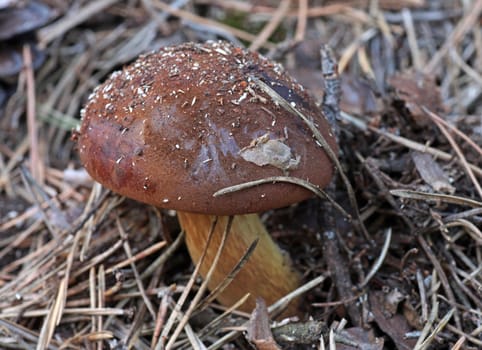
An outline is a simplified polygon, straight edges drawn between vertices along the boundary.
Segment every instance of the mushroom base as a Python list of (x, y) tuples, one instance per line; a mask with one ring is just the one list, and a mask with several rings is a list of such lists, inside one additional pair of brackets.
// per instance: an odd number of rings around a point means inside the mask
[[(252, 214), (235, 216), (227, 239), (217, 267), (208, 284), (209, 289), (212, 290), (222, 283), (238, 263), (249, 247), (255, 240), (259, 240), (256, 247), (245, 264), (232, 281), (216, 299), (225, 306), (231, 306), (249, 292), (251, 297), (238, 309), (247, 312), (252, 312), (255, 307), (255, 301), (257, 297), (261, 297), (265, 300), (267, 305), (271, 305), (279, 299), (295, 289), (300, 285), (300, 275), (292, 266), (291, 260), (287, 254), (282, 252), (267, 232), (258, 215)], [(178, 219), (186, 234), (186, 243), (193, 262), (197, 263), (202, 255), (211, 227), (212, 223), (216, 216), (183, 212), (178, 212)], [(220, 215), (211, 242), (200, 270), (201, 276), (206, 276), (218, 249), (229, 217)], [(292, 316), (298, 314), (297, 302), (293, 301), (283, 313), (282, 316)]]

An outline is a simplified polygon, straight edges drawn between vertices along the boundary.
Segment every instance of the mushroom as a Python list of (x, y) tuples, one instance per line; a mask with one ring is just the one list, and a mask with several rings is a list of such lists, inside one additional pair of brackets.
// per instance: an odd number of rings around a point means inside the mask
[(236, 265), (253, 241), (258, 240), (256, 247), (245, 264), (233, 280), (218, 297), (220, 304), (231, 305), (249, 292), (250, 297), (240, 310), (252, 311), (257, 296), (271, 304), (299, 286), (301, 276), (293, 268), (289, 258), (275, 244), (256, 213), (287, 206), (311, 197), (311, 192), (297, 185), (283, 182), (273, 182), (214, 197), (216, 191), (234, 185), (275, 176), (288, 175), (306, 180), (321, 188), (328, 184), (334, 172), (333, 165), (324, 151), (314, 140), (312, 133), (300, 118), (275, 102), (260, 86), (260, 80), (310, 119), (319, 129), (332, 150), (336, 151), (336, 144), (329, 125), (313, 101), (299, 84), (286, 74), (282, 66), (259, 55), (220, 41), (201, 44), (187, 43), (144, 55), (121, 71), (113, 73), (109, 79), (95, 89), (81, 113), (82, 123), (77, 137), (80, 159), (92, 177), (106, 187), (117, 193), (154, 206), (176, 210), (180, 224), (186, 235), (186, 243), (193, 261), (197, 263), (205, 246), (213, 219), (218, 216), (219, 221), (200, 270), (203, 277), (211, 265), (228, 217), (234, 216), (232, 226), (218, 265), (208, 284), (211, 290), (221, 283)]

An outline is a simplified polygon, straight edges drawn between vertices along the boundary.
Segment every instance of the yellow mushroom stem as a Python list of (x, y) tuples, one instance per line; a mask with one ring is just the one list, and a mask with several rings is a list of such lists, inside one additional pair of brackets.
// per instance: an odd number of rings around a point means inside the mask
[[(212, 290), (222, 283), (239, 262), (250, 246), (254, 241), (258, 240), (256, 247), (245, 264), (233, 280), (216, 299), (223, 305), (231, 306), (243, 297), (246, 293), (250, 293), (250, 297), (239, 309), (249, 313), (254, 310), (256, 297), (262, 297), (269, 306), (298, 287), (300, 283), (300, 275), (292, 266), (291, 260), (287, 254), (282, 252), (275, 242), (271, 238), (257, 214), (235, 215), (230, 231), (218, 264), (208, 284), (209, 289)], [(186, 243), (193, 262), (197, 263), (202, 255), (212, 224), (217, 216), (182, 212), (178, 212), (178, 217), (181, 227), (185, 230)], [(200, 270), (201, 276), (205, 277), (215, 256), (228, 220), (229, 216), (219, 216), (217, 225), (215, 226), (212, 239)], [(297, 301), (292, 301), (282, 316), (292, 316), (298, 314)]]

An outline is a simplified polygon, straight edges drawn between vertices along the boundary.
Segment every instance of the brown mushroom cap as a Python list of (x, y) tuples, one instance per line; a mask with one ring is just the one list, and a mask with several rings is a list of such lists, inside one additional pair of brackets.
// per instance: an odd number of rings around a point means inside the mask
[(121, 71), (113, 73), (110, 78), (95, 90), (82, 113), (83, 119), (78, 139), (81, 161), (94, 179), (113, 191), (145, 203), (183, 211), (219, 215), (229, 215), (258, 212), (289, 205), (310, 197), (310, 192), (296, 185), (284, 183), (267, 184), (214, 198), (213, 193), (225, 187), (273, 176), (289, 175), (307, 180), (322, 188), (328, 184), (333, 174), (333, 166), (323, 149), (316, 144), (310, 131), (300, 118), (277, 104), (253, 81), (252, 76), (264, 82), (313, 121), (334, 151), (336, 147), (330, 127), (318, 108), (302, 87), (286, 74), (281, 66), (257, 54), (233, 46), (225, 42), (208, 42), (204, 44), (187, 43), (142, 56)]

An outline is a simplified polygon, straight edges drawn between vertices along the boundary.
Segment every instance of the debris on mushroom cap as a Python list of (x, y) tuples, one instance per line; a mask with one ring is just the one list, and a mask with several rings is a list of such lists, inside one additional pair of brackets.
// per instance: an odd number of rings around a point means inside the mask
[(214, 198), (213, 193), (225, 187), (273, 176), (289, 175), (307, 180), (321, 187), (327, 186), (333, 174), (333, 166), (322, 148), (316, 144), (308, 128), (301, 119), (272, 100), (256, 83), (254, 77), (264, 82), (309, 118), (319, 129), (332, 149), (336, 150), (335, 140), (323, 115), (302, 87), (285, 73), (282, 66), (259, 55), (242, 49), (225, 42), (209, 42), (202, 44), (187, 43), (142, 56), (121, 71), (113, 73), (108, 80), (96, 88), (81, 113), (83, 119), (78, 138), (80, 157), (90, 175), (105, 186), (125, 196), (154, 205), (185, 211), (224, 215), (257, 212), (288, 205), (312, 196), (310, 192), (296, 185), (284, 183), (267, 184)]
[(269, 139), (269, 134), (265, 134), (258, 138), (250, 145), (242, 149), (239, 153), (242, 158), (247, 161), (252, 162), (260, 166), (271, 165), (284, 170), (295, 169), (298, 165), (301, 157), (292, 158), (290, 147), (285, 144), (280, 140)]

